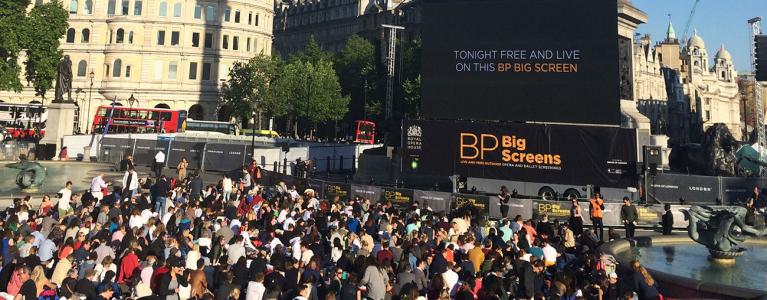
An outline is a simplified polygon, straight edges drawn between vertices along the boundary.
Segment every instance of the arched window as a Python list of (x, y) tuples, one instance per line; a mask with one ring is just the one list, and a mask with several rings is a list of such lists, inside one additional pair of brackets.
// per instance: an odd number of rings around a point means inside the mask
[(176, 2), (173, 7), (173, 17), (181, 17), (182, 9), (182, 3), (180, 2)]
[(89, 39), (90, 31), (88, 28), (84, 28), (81, 32), (81, 43), (89, 43)]
[(75, 39), (75, 29), (73, 28), (69, 28), (67, 31), (66, 39), (66, 43), (74, 43)]
[(70, 2), (69, 9), (69, 13), (72, 14), (77, 14), (78, 8), (78, 0), (71, 0)]
[(133, 31), (130, 31), (128, 35), (128, 43), (131, 44), (133, 43)]
[(87, 63), (85, 60), (81, 60), (78, 64), (77, 69), (77, 75), (78, 77), (82, 77), (86, 76), (87, 70)]
[(124, 30), (121, 28), (119, 28), (116, 33), (115, 43), (123, 43), (124, 39)]
[(129, 65), (127, 66), (126, 67), (125, 76), (126, 78), (130, 78), (131, 72), (131, 66)]
[(159, 3), (158, 15), (162, 17), (168, 16), (167, 15), (167, 2), (163, 1)]
[(113, 66), (112, 77), (120, 77), (121, 71), (122, 73), (121, 63), (121, 59), (118, 59), (114, 61)]
[(93, 0), (85, 0), (84, 12), (86, 15), (90, 15), (92, 14)]

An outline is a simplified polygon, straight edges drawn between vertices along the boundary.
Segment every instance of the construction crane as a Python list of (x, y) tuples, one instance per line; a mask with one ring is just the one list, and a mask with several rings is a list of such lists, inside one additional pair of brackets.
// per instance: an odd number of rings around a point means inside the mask
[(684, 30), (681, 37), (682, 41), (686, 41), (692, 21), (696, 12), (700, 0), (695, 0), (695, 3), (694, 3), (689, 16)]

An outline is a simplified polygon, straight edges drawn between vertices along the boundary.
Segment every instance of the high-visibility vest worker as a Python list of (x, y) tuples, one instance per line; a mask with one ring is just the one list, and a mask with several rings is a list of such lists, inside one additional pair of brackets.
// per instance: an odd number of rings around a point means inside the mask
[(597, 194), (594, 199), (593, 197), (589, 200), (590, 204), (590, 214), (591, 218), (603, 218), (603, 210), (602, 208), (604, 204), (604, 200), (601, 198), (599, 194)]

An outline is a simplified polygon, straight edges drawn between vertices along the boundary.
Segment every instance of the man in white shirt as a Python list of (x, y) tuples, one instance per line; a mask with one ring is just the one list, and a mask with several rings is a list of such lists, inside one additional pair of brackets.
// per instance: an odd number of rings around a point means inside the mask
[(130, 167), (125, 173), (122, 180), (123, 192), (123, 198), (131, 198), (136, 195), (139, 187), (138, 179), (138, 175), (133, 168), (134, 167)]
[(102, 200), (104, 196), (102, 192), (102, 189), (106, 188), (110, 185), (103, 180), (104, 173), (102, 173), (92, 179), (90, 187), (90, 191), (93, 197), (99, 201), (101, 201)]
[(59, 214), (60, 218), (66, 215), (71, 210), (72, 210), (70, 202), (72, 193), (72, 182), (67, 180), (65, 187), (58, 192), (61, 196), (58, 202), (58, 206)]
[(248, 283), (246, 295), (246, 300), (261, 300), (265, 291), (265, 286), (263, 285), (264, 277), (264, 273), (257, 273), (255, 276), (255, 281), (251, 281)]
[(556, 264), (556, 260), (558, 255), (556, 248), (552, 247), (551, 244), (546, 241), (543, 242), (544, 246), (542, 249), (545, 264), (548, 268), (549, 266), (553, 266)]
[(445, 289), (446, 287), (449, 291), (452, 299), (455, 296), (457, 287), (456, 286), (459, 280), (459, 276), (456, 272), (452, 270), (452, 267), (448, 267), (446, 271), (445, 272), (441, 274), (445, 284)]
[(162, 171), (164, 167), (166, 157), (163, 151), (158, 151), (154, 158), (155, 160), (155, 166), (154, 164), (155, 170), (155, 174), (156, 178), (160, 178)]

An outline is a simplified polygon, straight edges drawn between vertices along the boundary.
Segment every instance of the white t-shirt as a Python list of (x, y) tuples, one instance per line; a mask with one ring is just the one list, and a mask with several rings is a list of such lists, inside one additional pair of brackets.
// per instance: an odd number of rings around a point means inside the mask
[(161, 151), (155, 155), (155, 162), (160, 163), (164, 163), (166, 158), (164, 153)]
[(59, 209), (66, 210), (70, 209), (70, 201), (72, 193), (72, 191), (66, 188), (62, 188), (58, 193), (62, 195), (62, 196), (58, 203)]
[(554, 263), (556, 262), (557, 254), (557, 250), (553, 247), (552, 246), (547, 244), (546, 246), (542, 248), (544, 259), (546, 262), (550, 262)]

